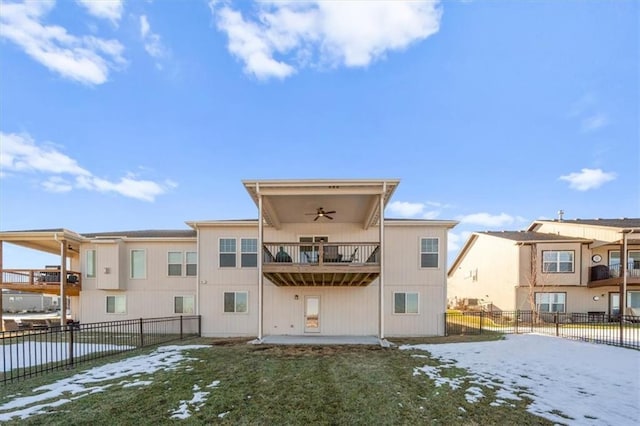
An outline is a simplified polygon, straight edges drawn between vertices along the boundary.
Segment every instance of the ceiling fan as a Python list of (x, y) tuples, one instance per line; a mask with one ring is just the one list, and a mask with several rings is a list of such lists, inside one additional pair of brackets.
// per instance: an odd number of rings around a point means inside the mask
[(329, 216), (330, 214), (334, 214), (336, 213), (335, 209), (334, 211), (324, 211), (323, 207), (318, 207), (320, 208), (317, 208), (315, 213), (305, 213), (305, 215), (313, 215), (317, 216), (313, 219), (313, 221), (317, 221), (319, 217), (325, 217), (333, 221), (333, 217)]

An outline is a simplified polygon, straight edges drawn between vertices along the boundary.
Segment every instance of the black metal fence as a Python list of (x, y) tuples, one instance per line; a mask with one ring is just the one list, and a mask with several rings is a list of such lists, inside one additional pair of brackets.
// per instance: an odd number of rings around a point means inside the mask
[(610, 316), (599, 312), (585, 313), (555, 313), (528, 311), (473, 312), (461, 311), (449, 312), (445, 313), (445, 335), (475, 335), (494, 332), (510, 334), (525, 333), (536, 333), (550, 335), (572, 339), (618, 346), (640, 350), (640, 316)]
[(3, 384), (51, 371), (72, 367), (81, 363), (140, 348), (188, 338), (201, 336), (201, 316), (177, 316), (160, 318), (138, 319), (83, 324), (77, 323), (32, 329), (0, 332), (2, 355), (0, 359), (0, 380)]

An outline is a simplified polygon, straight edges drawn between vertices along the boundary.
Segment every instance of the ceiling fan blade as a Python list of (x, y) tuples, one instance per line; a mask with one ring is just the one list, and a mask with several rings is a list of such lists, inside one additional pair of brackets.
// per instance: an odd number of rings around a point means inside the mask
[(320, 216), (318, 214), (314, 219), (313, 221), (317, 221)]
[(325, 214), (324, 217), (326, 217), (331, 220), (333, 220), (333, 217), (329, 216)]
[(337, 212), (335, 211), (327, 211), (329, 212), (324, 212), (325, 215), (330, 214), (334, 214)]

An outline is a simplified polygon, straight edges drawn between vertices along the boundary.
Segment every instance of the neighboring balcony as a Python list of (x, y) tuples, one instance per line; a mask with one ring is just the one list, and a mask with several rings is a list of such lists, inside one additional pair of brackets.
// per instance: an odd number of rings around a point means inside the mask
[[(619, 264), (610, 266), (602, 265), (598, 265), (590, 268), (590, 279), (588, 287), (600, 287), (614, 285), (620, 285), (623, 281), (623, 277), (621, 274), (621, 267)], [(627, 284), (632, 285), (636, 285), (640, 284), (640, 265), (635, 262), (632, 266), (626, 270)]]
[(263, 264), (262, 268), (264, 276), (278, 286), (367, 286), (380, 275), (380, 243), (306, 243), (272, 242), (263, 244)]
[[(50, 268), (46, 269), (1, 269), (2, 288), (7, 289), (26, 292), (31, 292), (60, 295), (60, 270)], [(68, 296), (78, 296), (81, 289), (81, 273), (76, 271), (66, 271), (65, 294)]]

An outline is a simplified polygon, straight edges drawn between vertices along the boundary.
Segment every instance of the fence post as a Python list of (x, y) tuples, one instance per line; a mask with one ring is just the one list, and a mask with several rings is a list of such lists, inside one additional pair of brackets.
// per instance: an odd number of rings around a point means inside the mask
[(444, 316), (444, 336), (448, 336), (448, 329), (447, 318), (447, 314), (445, 311)]
[(559, 335), (559, 329), (558, 312), (554, 313), (554, 321), (555, 325), (556, 337), (560, 336)]
[(183, 317), (181, 314), (180, 319), (180, 340), (184, 339), (183, 338)]
[(69, 325), (70, 324), (67, 324), (67, 328), (69, 331), (69, 342), (68, 346), (69, 358), (69, 364), (72, 368), (74, 365), (74, 328), (73, 324)]
[(140, 318), (139, 321), (140, 342), (140, 347), (144, 347), (144, 331), (143, 322), (143, 318)]
[(520, 311), (518, 310), (516, 310), (515, 315), (515, 334), (518, 334), (518, 325), (520, 318)]
[(198, 315), (198, 337), (201, 337), (201, 315)]
[(479, 332), (481, 336), (482, 335), (483, 319), (484, 315), (484, 311), (480, 311), (480, 328)]

